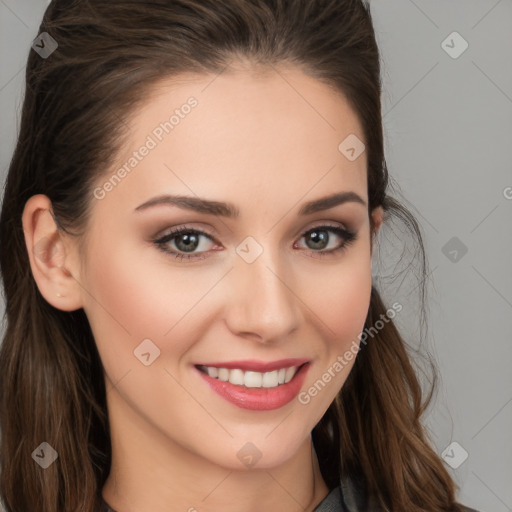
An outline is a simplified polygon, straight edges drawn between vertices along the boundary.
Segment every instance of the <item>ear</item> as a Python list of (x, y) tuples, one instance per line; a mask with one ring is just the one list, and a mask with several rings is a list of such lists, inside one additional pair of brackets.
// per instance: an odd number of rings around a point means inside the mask
[(371, 214), (372, 216), (373, 227), (373, 231), (370, 235), (371, 238), (370, 243), (371, 241), (370, 250), (370, 254), (373, 255), (374, 241), (383, 223), (384, 219), (384, 211), (381, 205), (373, 209)]
[(376, 236), (382, 225), (384, 220), (384, 211), (381, 205), (378, 207), (374, 208), (371, 215), (372, 215), (374, 227), (373, 236)]
[[(53, 216), (51, 200), (46, 196), (39, 194), (33, 196), (26, 202), (22, 217), (22, 223), (32, 274), (40, 292), (49, 304), (58, 309), (66, 311), (73, 311), (82, 308), (82, 297), (79, 282), (78, 263), (72, 242), (64, 232), (58, 228)], [(69, 269), (65, 267), (69, 265)]]

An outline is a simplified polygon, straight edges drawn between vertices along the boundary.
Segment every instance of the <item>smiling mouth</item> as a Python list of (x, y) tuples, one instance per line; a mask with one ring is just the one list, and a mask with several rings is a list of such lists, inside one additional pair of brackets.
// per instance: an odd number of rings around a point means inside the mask
[(308, 362), (301, 365), (278, 369), (266, 372), (249, 371), (236, 368), (232, 369), (201, 365), (196, 365), (197, 369), (210, 377), (224, 382), (228, 382), (234, 385), (250, 388), (275, 388), (286, 384), (292, 380), (299, 370)]

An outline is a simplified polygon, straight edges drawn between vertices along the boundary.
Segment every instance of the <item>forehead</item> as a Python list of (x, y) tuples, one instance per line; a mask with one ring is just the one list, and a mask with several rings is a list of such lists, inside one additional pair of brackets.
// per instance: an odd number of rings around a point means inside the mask
[[(226, 194), (245, 195), (242, 199), (275, 201), (288, 195), (296, 200), (311, 190), (311, 198), (334, 191), (356, 190), (364, 197), (366, 193), (366, 153), (351, 162), (338, 148), (349, 135), (364, 141), (363, 131), (358, 117), (342, 93), (295, 68), (275, 68), (270, 69), (230, 69), (217, 74), (185, 74), (159, 81), (147, 92), (142, 104), (128, 119), (129, 135), (110, 174), (131, 160), (134, 165), (115, 189), (112, 196), (123, 190), (123, 201), (140, 204), (150, 194), (166, 191), (227, 199)], [(152, 148), (141, 158), (134, 162), (134, 153), (144, 146)]]

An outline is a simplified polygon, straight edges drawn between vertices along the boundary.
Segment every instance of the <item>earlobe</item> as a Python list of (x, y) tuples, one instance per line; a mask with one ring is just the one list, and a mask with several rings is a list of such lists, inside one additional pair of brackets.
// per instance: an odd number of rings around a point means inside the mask
[(52, 214), (52, 204), (47, 196), (40, 194), (33, 196), (26, 202), (22, 217), (22, 222), (31, 270), (39, 290), (48, 303), (58, 309), (66, 311), (73, 311), (82, 307), (82, 300), (80, 286), (75, 276), (77, 269), (67, 267), (71, 259), (68, 240), (64, 238), (62, 231), (58, 227)]

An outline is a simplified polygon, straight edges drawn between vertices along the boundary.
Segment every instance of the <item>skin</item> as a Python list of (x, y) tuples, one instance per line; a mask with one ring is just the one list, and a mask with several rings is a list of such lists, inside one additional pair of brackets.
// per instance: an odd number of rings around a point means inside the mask
[[(23, 225), (33, 275), (44, 298), (55, 307), (68, 312), (82, 307), (89, 320), (104, 367), (113, 451), (111, 472), (101, 494), (117, 512), (209, 511), (246, 512), (265, 510), (312, 511), (328, 493), (309, 435), (341, 388), (354, 364), (354, 358), (306, 405), (296, 399), (278, 410), (260, 411), (243, 410), (220, 397), (207, 386), (193, 368), (194, 363), (246, 359), (268, 361), (303, 356), (312, 362), (301, 391), (307, 390), (344, 354), (362, 331), (369, 306), (371, 286), (371, 238), (368, 208), (353, 201), (303, 217), (297, 214), (303, 203), (341, 191), (354, 191), (367, 201), (366, 153), (350, 162), (337, 147), (351, 133), (364, 140), (361, 123), (342, 95), (298, 69), (262, 70), (241, 66), (218, 75), (187, 75), (159, 82), (128, 122), (130, 134), (114, 165), (98, 183), (100, 187), (171, 113), (193, 95), (199, 103), (127, 176), (100, 200), (91, 197), (93, 208), (85, 252), (78, 252), (75, 240), (58, 231), (50, 213), (51, 203), (45, 195), (32, 196), (24, 208)], [(134, 213), (136, 206), (162, 193), (187, 195), (234, 203), (241, 212), (236, 220), (166, 205)], [(152, 240), (184, 225), (207, 232), (214, 240), (202, 237), (196, 250), (207, 258), (181, 261), (159, 250)], [(342, 245), (343, 238), (328, 230), (328, 248), (317, 248), (304, 233), (326, 223), (355, 230), (358, 238), (344, 249), (320, 259), (319, 253)], [(264, 250), (250, 265), (234, 251), (250, 235)], [(149, 337), (161, 353), (148, 367), (134, 356), (134, 350)], [(253, 468), (243, 465), (236, 454), (248, 441), (257, 447), (262, 456)], [(34, 257), (34, 248), (43, 239), (48, 242), (48, 258)], [(381, 207), (372, 212), (378, 230), (384, 217)], [(178, 253), (178, 240), (166, 244)]]

